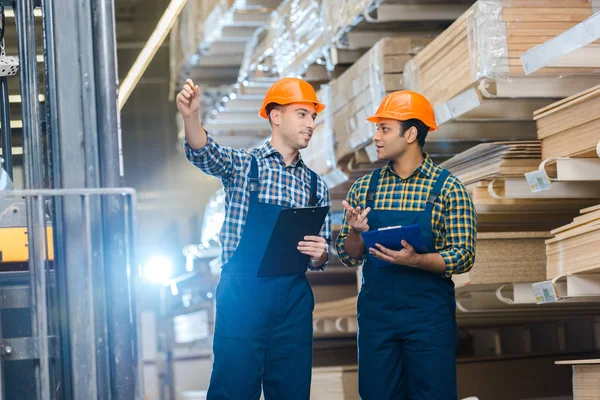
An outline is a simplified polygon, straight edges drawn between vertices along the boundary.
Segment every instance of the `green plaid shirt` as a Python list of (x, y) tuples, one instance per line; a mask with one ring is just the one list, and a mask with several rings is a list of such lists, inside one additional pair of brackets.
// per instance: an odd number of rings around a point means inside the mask
[[(446, 263), (446, 277), (466, 272), (472, 268), (475, 258), (477, 215), (472, 199), (459, 179), (450, 174), (441, 191), (440, 201), (436, 202), (432, 211), (432, 222), (434, 245)], [(429, 193), (442, 169), (431, 161), (426, 153), (425, 159), (408, 179), (402, 179), (393, 171), (391, 162), (383, 167), (375, 197), (375, 210), (420, 211), (424, 210)], [(366, 197), (372, 172), (354, 182), (346, 199), (352, 207), (366, 208)], [(366, 259), (365, 255), (357, 260), (349, 256), (345, 250), (345, 241), (349, 233), (350, 229), (345, 211), (340, 233), (336, 241), (336, 247), (339, 258), (347, 266), (359, 266)]]

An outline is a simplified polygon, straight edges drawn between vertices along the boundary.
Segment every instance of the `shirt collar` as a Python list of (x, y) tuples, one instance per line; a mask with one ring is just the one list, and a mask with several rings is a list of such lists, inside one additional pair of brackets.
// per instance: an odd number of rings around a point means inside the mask
[[(423, 153), (424, 160), (420, 164), (415, 170), (407, 179), (415, 175), (419, 174), (422, 176), (432, 178), (435, 166), (427, 153)], [(383, 172), (391, 173), (398, 176), (393, 169), (393, 164), (390, 160), (382, 169), (382, 173)]]
[[(280, 157), (283, 162), (283, 158), (279, 152), (271, 145), (270, 141), (266, 141), (264, 144), (257, 149), (259, 157), (265, 159), (276, 155)], [(304, 162), (300, 153), (299, 152), (297, 159), (288, 167), (295, 167), (303, 164)]]

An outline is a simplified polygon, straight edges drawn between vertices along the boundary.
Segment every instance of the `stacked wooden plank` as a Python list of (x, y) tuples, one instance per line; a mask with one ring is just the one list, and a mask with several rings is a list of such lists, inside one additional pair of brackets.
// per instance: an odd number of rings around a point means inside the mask
[(336, 137), (336, 157), (338, 161), (346, 160), (355, 151), (360, 149), (370, 142), (374, 129), (374, 125), (367, 122), (366, 118), (374, 113), (385, 95), (390, 92), (403, 89), (403, 72), (405, 63), (431, 40), (418, 37), (396, 37), (382, 39), (340, 76), (331, 83), (332, 99), (333, 127)]
[(531, 76), (525, 76), (520, 57), (524, 52), (573, 27), (593, 14), (591, 0), (556, 1), (552, 0), (480, 0), (406, 65), (405, 80), (408, 87), (421, 92), (436, 105), (447, 101), (477, 84), (488, 96), (511, 97), (542, 97), (557, 98), (566, 97), (600, 82), (600, 76), (594, 75), (599, 67), (567, 68), (542, 68)]
[(356, 316), (356, 308), (357, 296), (353, 296), (345, 299), (333, 301), (316, 303), (313, 314), (313, 328), (315, 337), (329, 337), (354, 335), (357, 331)]
[(586, 360), (577, 360), (557, 361), (556, 365), (572, 365), (573, 373), (572, 383), (573, 391), (573, 400), (593, 400), (597, 399), (600, 392), (600, 359), (588, 359)]
[[(543, 194), (531, 194), (523, 174), (537, 168), (541, 160), (541, 152), (540, 143), (535, 141), (515, 142), (486, 143), (478, 145), (440, 164), (455, 175), (465, 184), (471, 195), (478, 211), (480, 232), (516, 230), (521, 231), (548, 231), (570, 221), (577, 211), (594, 203), (593, 198), (573, 199), (545, 198)], [(515, 196), (515, 186), (519, 194)]]
[(545, 249), (545, 240), (551, 236), (546, 232), (507, 232), (503, 233), (479, 233), (477, 237), (476, 254), (476, 260), (472, 269), (466, 273), (454, 276), (455, 286), (501, 284), (509, 283), (536, 282), (545, 280), (546, 272)]
[(331, 91), (329, 85), (322, 85), (320, 90), (317, 93), (317, 98), (326, 105), (325, 110), (317, 116), (312, 137), (307, 148), (301, 151), (302, 157), (307, 166), (323, 177), (329, 188), (331, 189), (348, 180), (348, 178), (342, 171), (337, 169), (337, 164), (335, 156), (335, 137), (332, 125), (333, 123), (331, 101)]
[(581, 210), (581, 214), (572, 220), (574, 221), (550, 232), (554, 237), (546, 241), (547, 269), (547, 278), (551, 279), (562, 275), (600, 270), (600, 205), (598, 205)]
[(600, 142), (600, 85), (599, 85), (538, 110), (533, 114), (537, 126), (538, 138), (542, 140), (542, 157), (545, 159), (553, 157), (596, 157), (596, 145)]
[(323, 55), (323, 48), (329, 44), (327, 25), (323, 23), (320, 0), (287, 0), (282, 2), (270, 16), (267, 26), (257, 39), (256, 45), (251, 51), (249, 63), (246, 71), (240, 71), (241, 75), (248, 75), (254, 71), (262, 71), (281, 76), (302, 75), (307, 68)]
[(313, 368), (310, 400), (359, 400), (358, 389), (358, 367), (354, 365), (345, 366), (325, 367)]

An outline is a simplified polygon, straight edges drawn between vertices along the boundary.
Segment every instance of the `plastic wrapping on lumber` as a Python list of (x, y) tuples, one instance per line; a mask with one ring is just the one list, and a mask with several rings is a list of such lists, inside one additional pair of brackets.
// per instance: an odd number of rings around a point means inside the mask
[(279, 76), (300, 76), (309, 66), (324, 56), (324, 47), (330, 43), (328, 27), (323, 21), (321, 0), (287, 0), (282, 2), (270, 16), (265, 28), (254, 47), (249, 61), (241, 72), (242, 76), (247, 76), (254, 71), (269, 71)]
[[(445, 102), (464, 91), (483, 78), (499, 81), (510, 82), (513, 77), (526, 75), (520, 57), (523, 53), (571, 28), (592, 15), (593, 11), (588, 1), (559, 2), (552, 0), (521, 0), (517, 1), (479, 0), (405, 67), (405, 87), (421, 92), (436, 105)], [(535, 73), (549, 79), (559, 79), (569, 75), (583, 77), (599, 71), (599, 67), (566, 67), (556, 66), (541, 69)]]
[(347, 30), (361, 20), (363, 15), (371, 9), (376, 7), (384, 1), (382, 0), (327, 0), (322, 2), (322, 17), (324, 22), (328, 28), (333, 41), (337, 41)]
[(317, 173), (323, 176), (331, 172), (336, 166), (335, 151), (334, 149), (335, 139), (332, 126), (331, 90), (329, 85), (323, 85), (317, 94), (317, 98), (326, 105), (325, 110), (318, 115), (315, 121), (316, 126), (311, 139), (307, 148), (301, 151), (302, 158), (307, 166)]

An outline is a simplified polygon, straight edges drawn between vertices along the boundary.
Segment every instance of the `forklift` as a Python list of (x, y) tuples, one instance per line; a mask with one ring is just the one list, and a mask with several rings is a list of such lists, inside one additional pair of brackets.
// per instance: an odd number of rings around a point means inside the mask
[[(120, 124), (118, 111), (114, 3), (108, 0), (0, 0), (0, 134), (1, 138), (0, 189), (0, 400), (106, 400), (143, 400), (143, 373), (135, 295), (141, 273), (135, 257), (135, 234), (137, 222), (137, 200), (135, 190), (123, 187), (123, 167), (120, 146)], [(6, 54), (5, 49), (17, 48), (18, 56)]]

